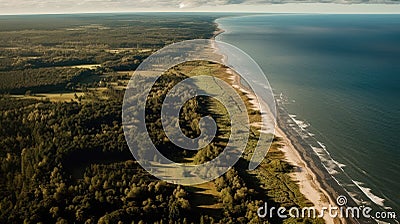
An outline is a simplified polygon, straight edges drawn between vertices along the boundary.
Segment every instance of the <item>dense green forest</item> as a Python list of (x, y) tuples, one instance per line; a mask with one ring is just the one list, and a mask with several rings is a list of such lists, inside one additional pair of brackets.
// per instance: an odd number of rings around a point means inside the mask
[(215, 27), (213, 20), (217, 17), (194, 15), (177, 16), (173, 14), (147, 14), (127, 15), (100, 14), (96, 15), (65, 15), (51, 16), (47, 15), (27, 16), (0, 16), (0, 69), (1, 81), (0, 92), (20, 93), (19, 89), (23, 87), (30, 87), (59, 84), (66, 84), (83, 70), (74, 66), (93, 64), (103, 65), (105, 69), (116, 71), (134, 70), (146, 57), (156, 50), (171, 43), (189, 39), (204, 38), (210, 38), (213, 34)]
[[(215, 16), (206, 15), (142, 14), (100, 15), (16, 16), (0, 16), (0, 130), (0, 223), (323, 223), (322, 219), (281, 219), (277, 217), (268, 220), (257, 217), (257, 209), (265, 202), (278, 206), (295, 207), (311, 206), (310, 202), (300, 193), (297, 184), (289, 177), (292, 167), (282, 159), (284, 154), (279, 150), (280, 142), (276, 137), (268, 156), (255, 171), (247, 171), (247, 165), (259, 133), (253, 128), (245, 155), (230, 171), (212, 182), (196, 186), (184, 186), (169, 184), (153, 177), (137, 164), (126, 143), (122, 126), (121, 110), (125, 87), (132, 71), (154, 51), (170, 43), (186, 39), (211, 38), (216, 28), (214, 22)], [(217, 137), (210, 145), (196, 152), (178, 149), (171, 144), (162, 131), (160, 117), (161, 103), (171, 86), (190, 76), (190, 67), (199, 66), (215, 70), (215, 74), (225, 75), (226, 68), (221, 65), (204, 62), (173, 67), (158, 80), (148, 101), (146, 124), (153, 141), (164, 155), (176, 161), (199, 164), (212, 159), (222, 151), (226, 143), (220, 141), (229, 131), (226, 113), (216, 101), (206, 97), (196, 97), (186, 103), (180, 114), (180, 122), (184, 134), (192, 138), (199, 135), (198, 121), (202, 116), (211, 115), (218, 121)], [(259, 114), (251, 111), (252, 119), (259, 119)]]

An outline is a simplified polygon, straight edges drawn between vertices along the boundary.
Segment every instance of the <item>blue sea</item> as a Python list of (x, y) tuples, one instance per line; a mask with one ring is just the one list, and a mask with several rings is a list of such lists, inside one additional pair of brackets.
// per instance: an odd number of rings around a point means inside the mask
[(304, 138), (314, 139), (313, 148), (328, 171), (353, 198), (358, 203), (373, 205), (386, 210), (400, 211), (400, 52), (400, 15), (350, 15), (268, 14), (253, 16), (229, 17), (216, 20), (225, 32), (216, 39), (235, 45), (250, 55), (260, 66), (266, 75), (281, 106), (285, 107), (293, 121), (308, 134)]

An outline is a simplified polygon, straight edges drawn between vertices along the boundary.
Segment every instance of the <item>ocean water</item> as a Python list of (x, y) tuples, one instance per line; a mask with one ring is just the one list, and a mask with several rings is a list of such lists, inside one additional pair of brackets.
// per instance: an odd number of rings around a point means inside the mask
[(233, 44), (247, 53), (258, 63), (268, 78), (277, 100), (285, 107), (293, 119), (305, 133), (304, 138), (310, 138), (314, 140), (313, 150), (319, 155), (328, 171), (357, 202), (395, 211), (399, 216), (400, 208), (400, 38), (400, 15), (316, 15), (294, 14), (270, 14), (266, 15), (222, 18), (217, 21), (226, 32), (218, 36), (217, 39)]

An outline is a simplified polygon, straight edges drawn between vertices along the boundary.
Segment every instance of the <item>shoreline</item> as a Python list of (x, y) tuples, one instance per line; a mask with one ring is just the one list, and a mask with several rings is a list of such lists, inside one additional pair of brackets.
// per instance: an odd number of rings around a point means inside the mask
[[(301, 168), (305, 169), (312, 178), (308, 182), (314, 182), (314, 187), (317, 192), (322, 192), (325, 199), (324, 206), (337, 206), (336, 198), (341, 195), (346, 196), (348, 201), (346, 206), (356, 207), (358, 206), (348, 193), (337, 182), (328, 172), (324, 167), (320, 159), (313, 150), (296, 131), (293, 127), (293, 123), (289, 122), (290, 118), (289, 114), (282, 106), (278, 106), (277, 128), (277, 132), (284, 135), (284, 139), (290, 147), (288, 147), (294, 154), (295, 158), (297, 157), (303, 165)], [(371, 220), (361, 218), (357, 220), (353, 218), (336, 218), (334, 223), (371, 223)], [(318, 206), (309, 198), (309, 194), (301, 192), (306, 196), (306, 198), (313, 202), (316, 207)], [(286, 160), (293, 165), (293, 157)], [(301, 190), (302, 186), (303, 185), (299, 184)]]
[[(320, 159), (310, 151), (306, 149), (299, 138), (302, 137), (295, 134), (295, 130), (289, 131), (290, 127), (285, 121), (285, 116), (289, 114), (277, 102), (277, 120), (274, 134), (281, 138), (281, 142), (285, 145), (280, 150), (284, 153), (285, 161), (289, 163), (295, 167), (295, 171), (290, 175), (299, 187), (300, 191), (314, 206), (319, 213), (323, 207), (336, 206), (336, 198), (340, 195), (345, 195), (348, 199), (350, 204), (355, 204), (345, 190), (336, 183), (326, 169), (323, 168)], [(241, 84), (241, 77), (229, 69), (227, 71), (231, 76), (227, 78), (230, 80), (232, 86), (241, 92), (245, 93), (250, 100), (250, 104), (253, 105), (252, 109), (260, 111), (260, 105), (255, 95)], [(330, 224), (347, 223), (359, 223), (356, 219), (332, 218), (325, 212), (323, 218), (325, 222)], [(219, 27), (219, 24), (215, 21), (218, 26), (212, 39), (225, 32), (226, 31)], [(223, 61), (225, 61), (226, 57), (225, 55), (221, 55)], [(212, 46), (217, 54), (219, 50)], [(261, 124), (250, 124), (254, 126), (261, 126)]]
[[(299, 187), (300, 191), (314, 206), (319, 213), (323, 206), (327, 208), (331, 205), (337, 205), (331, 194), (322, 188), (325, 184), (321, 183), (322, 182), (315, 171), (300, 154), (305, 150), (303, 149), (299, 150), (298, 146), (296, 147), (293, 143), (285, 128), (279, 120), (281, 120), (279, 111), (277, 111), (277, 122), (274, 135), (280, 138), (280, 141), (284, 146), (278, 149), (284, 153), (284, 160), (296, 168), (290, 175)], [(260, 111), (259, 104), (255, 95), (240, 84), (240, 76), (231, 71), (227, 72), (232, 75), (228, 79), (232, 81), (231, 85), (237, 90), (246, 94), (250, 101), (253, 110)], [(339, 218), (331, 218), (326, 212), (323, 218), (327, 224), (331, 224), (348, 223), (344, 220), (340, 220)], [(261, 127), (261, 124), (257, 123), (253, 123), (252, 126)]]
[(226, 31), (220, 28), (218, 23), (215, 21), (214, 20), (214, 24), (216, 25), (217, 31), (216, 29), (213, 33), (213, 36), (210, 38), (213, 40), (215, 40), (217, 36), (218, 36), (223, 33), (226, 32)]

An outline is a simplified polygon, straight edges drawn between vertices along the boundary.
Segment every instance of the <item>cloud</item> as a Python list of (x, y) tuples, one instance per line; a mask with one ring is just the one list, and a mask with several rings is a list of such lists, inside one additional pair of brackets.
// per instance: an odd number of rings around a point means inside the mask
[(227, 3), (228, 4), (240, 4), (245, 2), (245, 0), (228, 0)]
[(20, 0), (16, 1), (6, 0), (0, 0), (0, 14), (24, 13), (59, 12), (84, 12), (107, 11), (133, 11), (141, 9), (155, 10), (174, 9), (195, 9), (201, 7), (215, 7), (234, 6), (238, 7), (252, 5), (263, 6), (290, 3), (327, 3), (350, 4), (391, 4), (400, 3), (400, 0)]

